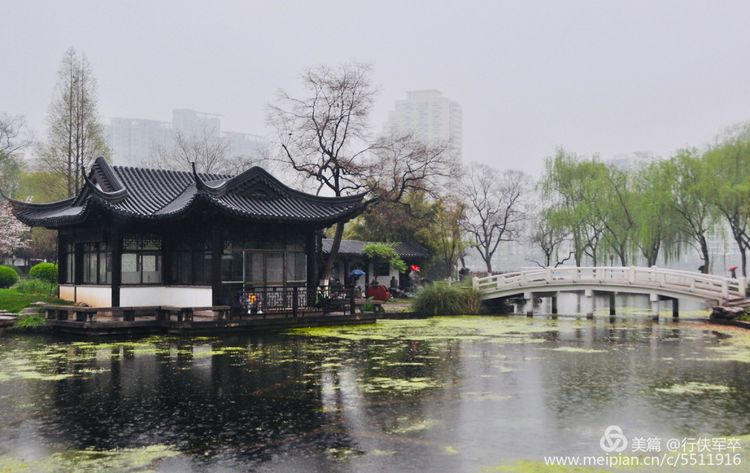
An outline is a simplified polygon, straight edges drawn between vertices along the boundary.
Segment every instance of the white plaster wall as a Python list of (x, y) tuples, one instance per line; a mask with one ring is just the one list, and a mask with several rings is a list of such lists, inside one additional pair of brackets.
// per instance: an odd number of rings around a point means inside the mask
[(98, 286), (80, 285), (75, 288), (75, 302), (81, 302), (86, 304), (91, 307), (111, 307), (111, 286)]
[(111, 286), (73, 285), (59, 285), (59, 298), (67, 301), (84, 303), (92, 307), (111, 307)]
[(133, 287), (121, 286), (120, 293), (120, 306), (124, 307), (131, 306), (153, 306), (200, 307), (212, 306), (212, 287), (169, 287), (161, 286)]
[(68, 301), (75, 302), (75, 286), (71, 285), (59, 285), (59, 298), (63, 300)]

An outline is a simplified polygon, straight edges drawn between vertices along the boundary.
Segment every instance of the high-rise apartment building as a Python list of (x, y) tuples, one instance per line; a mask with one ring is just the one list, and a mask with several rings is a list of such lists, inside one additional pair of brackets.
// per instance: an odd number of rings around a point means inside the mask
[(121, 165), (127, 165), (136, 166), (144, 163), (154, 155), (159, 148), (166, 147), (170, 142), (172, 134), (172, 128), (170, 123), (156, 120), (125, 118), (113, 118), (105, 129), (105, 133), (111, 154), (108, 158), (114, 163)]
[(395, 108), (389, 115), (385, 128), (386, 132), (404, 133), (409, 132), (414, 133), (416, 137), (428, 143), (436, 144), (441, 143), (446, 144), (454, 156), (460, 160), (462, 156), (462, 109), (458, 103), (442, 95), (441, 91), (433, 90), (418, 90), (414, 91), (408, 91), (406, 99), (396, 101)]
[(174, 109), (172, 115), (172, 125), (175, 131), (180, 133), (188, 137), (202, 137), (211, 138), (220, 136), (221, 130), (221, 116), (217, 114), (206, 113), (188, 109)]
[(105, 128), (105, 134), (111, 153), (109, 157), (112, 163), (119, 165), (140, 166), (154, 162), (154, 158), (159, 150), (169, 149), (173, 144), (177, 133), (188, 139), (210, 140), (219, 139), (227, 141), (227, 157), (256, 158), (261, 156), (265, 147), (264, 139), (256, 135), (236, 132), (221, 132), (221, 115), (200, 112), (188, 109), (174, 109), (171, 122), (131, 118), (112, 118)]
[(228, 142), (228, 156), (230, 157), (249, 157), (247, 156), (258, 158), (263, 157), (264, 151), (266, 148), (266, 141), (260, 136), (245, 133), (235, 132), (225, 132), (222, 137)]

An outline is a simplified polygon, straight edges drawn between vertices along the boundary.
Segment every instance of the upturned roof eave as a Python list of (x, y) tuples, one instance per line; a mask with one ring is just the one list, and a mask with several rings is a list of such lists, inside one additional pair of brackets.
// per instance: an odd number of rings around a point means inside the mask
[[(313, 225), (317, 227), (323, 227), (352, 218), (364, 210), (364, 193), (343, 197), (324, 197), (308, 194), (288, 187), (262, 168), (254, 167), (236, 176), (191, 173), (193, 185), (188, 185), (175, 193), (174, 184), (180, 182), (185, 185), (185, 173), (180, 171), (155, 170), (144, 168), (110, 167), (104, 158), (96, 158), (88, 174), (83, 173), (84, 184), (77, 196), (55, 202), (40, 204), (28, 203), (10, 199), (14, 215), (27, 225), (54, 228), (79, 224), (91, 214), (91, 207), (110, 215), (136, 221), (150, 222), (182, 218), (200, 203), (205, 203), (223, 214), (251, 222), (272, 222)], [(259, 206), (255, 201), (265, 197), (248, 196), (242, 185), (257, 179), (266, 184), (270, 191), (279, 193), (269, 198), (269, 202), (279, 202)], [(155, 185), (166, 185), (160, 205), (154, 207)], [(230, 197), (236, 189), (240, 198)]]

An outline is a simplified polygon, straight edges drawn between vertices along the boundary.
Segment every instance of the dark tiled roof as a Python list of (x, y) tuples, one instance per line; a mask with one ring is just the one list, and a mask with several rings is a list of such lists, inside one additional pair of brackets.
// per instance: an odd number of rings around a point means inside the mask
[(306, 223), (324, 226), (355, 216), (362, 210), (362, 195), (343, 197), (323, 197), (311, 195), (289, 188), (260, 167), (254, 167), (236, 176), (143, 168), (111, 166), (102, 158), (98, 158), (93, 165), (82, 191), (74, 198), (50, 204), (34, 204), (12, 201), (15, 216), (30, 226), (57, 227), (81, 222), (92, 209), (124, 217), (140, 220), (162, 219), (184, 215), (196, 204), (200, 202), (220, 212), (251, 221)]
[[(428, 250), (422, 246), (415, 243), (403, 242), (398, 242), (393, 245), (396, 252), (401, 258), (427, 258), (431, 255)], [(363, 255), (363, 250), (366, 245), (371, 242), (356, 240), (342, 240), (339, 249), (339, 254), (346, 255)], [(322, 244), (322, 251), (326, 254), (330, 253), (333, 239), (323, 239)]]

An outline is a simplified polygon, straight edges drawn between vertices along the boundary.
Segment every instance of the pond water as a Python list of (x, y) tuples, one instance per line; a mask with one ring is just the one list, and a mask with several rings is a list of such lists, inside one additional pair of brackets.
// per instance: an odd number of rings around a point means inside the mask
[(139, 340), (88, 342), (6, 334), (0, 337), (0, 472), (31, 471), (191, 471), (378, 472), (602, 471), (544, 466), (544, 455), (603, 455), (600, 440), (607, 426), (618, 425), (629, 439), (741, 438), (741, 467), (694, 468), (698, 471), (747, 471), (750, 427), (750, 332), (689, 321), (657, 323), (638, 318), (585, 320), (512, 317), (437, 317), (423, 320), (387, 320), (371, 325), (296, 330), (273, 336), (155, 337)]

